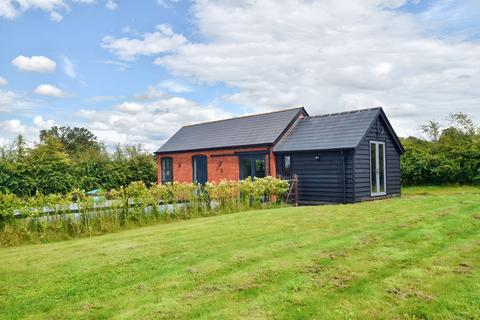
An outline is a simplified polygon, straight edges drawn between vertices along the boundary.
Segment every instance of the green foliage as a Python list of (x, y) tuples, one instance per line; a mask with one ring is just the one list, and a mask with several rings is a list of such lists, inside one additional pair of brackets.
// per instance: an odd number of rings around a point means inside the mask
[(438, 141), (441, 132), (440, 125), (437, 121), (433, 120), (431, 120), (426, 123), (422, 125), (421, 124), (420, 130), (425, 134), (433, 141)]
[(401, 167), (402, 181), (404, 185), (426, 185), (449, 184), (480, 184), (480, 132), (477, 125), (466, 115), (462, 113), (457, 113), (449, 115), (450, 126), (440, 131), (440, 127), (437, 122), (431, 121), (421, 127), (422, 131), (430, 137), (430, 141), (425, 140), (413, 137), (402, 139), (402, 143), (405, 148), (405, 153), (401, 159)]
[[(223, 181), (219, 183), (208, 183), (204, 186), (191, 183), (171, 183), (147, 186), (141, 181), (133, 182), (126, 186), (104, 192), (98, 197), (86, 196), (85, 191), (76, 188), (67, 193), (57, 194), (51, 193), (46, 195), (38, 192), (33, 196), (20, 197), (10, 193), (0, 195), (0, 245), (12, 245), (32, 241), (45, 241), (106, 233), (129, 227), (159, 222), (166, 222), (176, 219), (188, 219), (194, 217), (220, 214), (256, 208), (275, 206), (281, 203), (284, 196), (288, 190), (288, 182), (270, 177), (250, 179), (242, 181)], [(70, 207), (74, 203), (78, 212), (71, 212)]]
[(54, 126), (48, 129), (44, 129), (40, 131), (40, 142), (46, 142), (52, 138), (59, 141), (65, 148), (67, 152), (71, 155), (77, 155), (86, 151), (91, 150), (100, 150), (102, 146), (99, 144), (95, 135), (87, 129), (83, 128), (74, 127), (74, 128), (61, 126), (63, 127)]
[(116, 152), (112, 155), (108, 154), (103, 146), (97, 142), (96, 137), (85, 128), (54, 127), (48, 130), (42, 130), (40, 134), (40, 142), (30, 149), (21, 135), (9, 146), (0, 148), (0, 192), (16, 194), (20, 196), (29, 196), (34, 195), (38, 192), (43, 194), (60, 193), (65, 193), (75, 188), (87, 190), (104, 188), (108, 190), (127, 185), (133, 181), (142, 181), (147, 184), (155, 182), (157, 173), (156, 163), (152, 155), (143, 151), (140, 146), (118, 146)]

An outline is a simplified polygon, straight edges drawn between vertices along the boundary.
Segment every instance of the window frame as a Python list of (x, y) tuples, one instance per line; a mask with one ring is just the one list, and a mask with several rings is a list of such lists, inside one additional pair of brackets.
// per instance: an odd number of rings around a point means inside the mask
[[(162, 184), (166, 184), (168, 182), (173, 182), (174, 180), (174, 172), (173, 168), (174, 168), (173, 158), (171, 157), (162, 157), (161, 160), (161, 182)], [(165, 173), (166, 161), (168, 161), (169, 160), (171, 164), (171, 176), (169, 180), (165, 179)]]
[[(286, 155), (283, 155), (281, 159), (282, 159), (281, 163), (282, 167), (282, 173), (284, 177), (291, 177), (292, 175), (292, 162), (291, 160), (292, 158), (290, 154)], [(287, 175), (286, 168), (286, 163), (285, 159), (288, 157), (289, 159), (289, 171)]]
[[(266, 154), (250, 154), (246, 155), (239, 155), (239, 179), (242, 180), (249, 178), (247, 177), (251, 177), (253, 178), (257, 176), (255, 176), (256, 166), (256, 161), (259, 160), (263, 161), (264, 165), (264, 177), (268, 176), (267, 175), (267, 158)], [(242, 161), (243, 160), (249, 160), (250, 162), (250, 174), (242, 179), (243, 174)]]
[[(385, 141), (371, 140), (369, 142), (369, 158), (370, 168), (369, 172), (370, 186), (370, 192), (372, 197), (383, 196), (387, 194), (387, 173), (386, 150), (386, 145)], [(379, 162), (379, 145), (383, 145), (383, 177), (384, 191), (379, 191), (381, 190), (380, 185), (381, 184), (380, 179), (380, 170), (381, 170)], [(375, 147), (375, 182), (376, 192), (373, 191), (373, 183), (372, 152), (372, 145), (376, 146)]]
[(200, 158), (204, 158), (206, 167), (205, 168), (206, 181), (204, 182), (208, 182), (208, 159), (207, 155), (202, 154), (192, 155), (192, 183), (200, 183), (196, 181), (196, 160)]

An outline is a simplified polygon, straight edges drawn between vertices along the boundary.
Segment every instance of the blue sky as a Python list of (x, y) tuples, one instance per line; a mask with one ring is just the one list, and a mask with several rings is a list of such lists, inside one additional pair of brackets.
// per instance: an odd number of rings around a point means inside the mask
[(480, 6), (478, 1), (439, 1), (371, 0), (358, 2), (286, 0), (282, 1), (162, 0), (123, 1), (67, 0), (0, 0), (0, 143), (4, 144), (21, 132), (33, 143), (40, 129), (55, 125), (76, 125), (90, 128), (104, 143), (140, 143), (152, 151), (182, 125), (249, 113), (268, 111), (302, 105), (312, 114), (383, 105), (400, 135), (417, 135), (420, 122), (433, 118), (442, 122), (451, 111), (464, 111), (478, 119), (480, 74)]

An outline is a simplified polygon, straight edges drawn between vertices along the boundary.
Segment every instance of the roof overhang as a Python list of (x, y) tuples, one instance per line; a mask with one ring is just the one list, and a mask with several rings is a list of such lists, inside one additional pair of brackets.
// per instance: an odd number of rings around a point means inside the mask
[(210, 148), (192, 149), (180, 150), (159, 152), (157, 151), (153, 153), (156, 155), (174, 154), (183, 153), (201, 152), (210, 151), (226, 150), (237, 149), (257, 148), (261, 148), (263, 147), (267, 149), (268, 148), (272, 147), (272, 143), (266, 143), (264, 144), (254, 144), (248, 145), (226, 146)]
[(352, 147), (341, 147), (337, 148), (317, 149), (304, 149), (298, 150), (278, 151), (272, 151), (276, 154), (280, 154), (299, 153), (303, 153), (322, 152), (328, 152), (347, 151), (353, 150), (356, 148)]

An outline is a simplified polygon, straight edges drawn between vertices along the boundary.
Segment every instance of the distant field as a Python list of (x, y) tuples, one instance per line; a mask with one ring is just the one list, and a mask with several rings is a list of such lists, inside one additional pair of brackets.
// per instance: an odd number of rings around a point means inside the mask
[(480, 188), (468, 187), (406, 188), (401, 198), (347, 205), (287, 208), (252, 211), (139, 228), (108, 235), (53, 243), (0, 249), (0, 319), (103, 319), (107, 318), (124, 319), (261, 319), (265, 318), (286, 319), (480, 319)]

